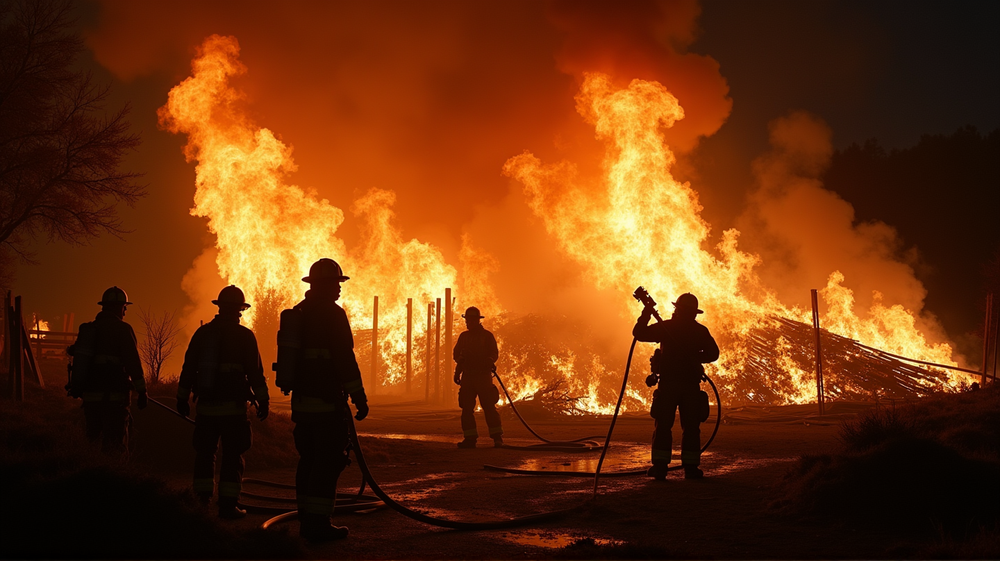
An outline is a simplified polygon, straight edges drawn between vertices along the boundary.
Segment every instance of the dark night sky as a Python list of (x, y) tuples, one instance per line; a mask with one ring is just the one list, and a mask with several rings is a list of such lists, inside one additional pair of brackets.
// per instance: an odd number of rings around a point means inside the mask
[[(563, 42), (574, 24), (556, 13), (573, 11), (573, 3), (548, 7), (541, 3), (411, 4), (289, 3), (135, 4), (110, 1), (79, 3), (80, 25), (99, 52), (85, 57), (98, 78), (113, 82), (115, 103), (131, 102), (133, 123), (145, 142), (128, 164), (145, 173), (151, 194), (122, 216), (134, 231), (125, 242), (103, 238), (83, 247), (39, 244), (38, 265), (21, 266), (15, 286), (29, 309), (51, 319), (73, 310), (79, 319), (91, 317), (101, 290), (114, 283), (126, 287), (135, 300), (160, 311), (189, 305), (180, 280), (211, 238), (202, 220), (188, 216), (193, 190), (193, 168), (179, 152), (185, 140), (157, 128), (155, 113), (171, 87), (188, 75), (193, 48), (209, 33), (234, 34), (241, 42), (254, 118), (293, 145), (300, 169), (292, 181), (316, 187), (336, 205), (348, 209), (351, 195), (374, 185), (398, 190), (398, 213), (405, 235), (437, 244), (453, 262), (462, 231), (479, 232), (491, 206), (510, 206), (512, 184), (498, 173), (505, 159), (529, 148), (545, 160), (554, 160), (553, 138), (592, 134), (573, 111), (574, 80)], [(688, 2), (666, 2), (666, 13), (692, 18), (698, 31), (693, 43), (670, 36), (677, 50), (712, 57), (728, 87), (733, 109), (721, 127), (680, 160), (682, 172), (699, 193), (714, 233), (734, 225), (754, 185), (750, 162), (768, 150), (768, 123), (792, 110), (807, 110), (830, 126), (835, 149), (876, 137), (886, 147), (904, 148), (917, 142), (921, 134), (949, 133), (968, 124), (985, 132), (1000, 127), (1000, 2), (705, 1), (696, 20)], [(594, 18), (585, 24), (599, 31), (604, 19), (645, 32), (643, 17), (655, 4), (588, 3), (594, 14), (634, 10), (620, 18)], [(364, 86), (408, 93), (405, 104), (385, 92), (385, 110), (367, 106)], [(448, 191), (445, 215), (428, 220), (423, 205), (437, 194)], [(494, 248), (502, 263), (501, 284), (522, 266)], [(327, 188), (331, 168), (344, 194)], [(583, 35), (600, 49), (603, 34)]]

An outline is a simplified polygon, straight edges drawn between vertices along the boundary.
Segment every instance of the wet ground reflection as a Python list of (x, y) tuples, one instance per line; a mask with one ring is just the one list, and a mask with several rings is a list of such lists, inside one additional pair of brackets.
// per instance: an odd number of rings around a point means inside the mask
[(515, 543), (549, 549), (557, 549), (564, 548), (584, 539), (593, 540), (594, 544), (599, 546), (624, 545), (624, 541), (601, 537), (565, 532), (537, 530), (525, 530), (527, 531), (506, 532), (501, 535), (503, 539)]

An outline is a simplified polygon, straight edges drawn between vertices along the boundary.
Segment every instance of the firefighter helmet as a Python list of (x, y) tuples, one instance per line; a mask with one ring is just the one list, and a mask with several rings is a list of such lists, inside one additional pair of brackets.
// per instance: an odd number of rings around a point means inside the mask
[(320, 280), (334, 280), (339, 282), (348, 280), (350, 278), (345, 276), (341, 267), (336, 261), (328, 258), (322, 258), (314, 263), (310, 268), (308, 276), (302, 278), (303, 281), (310, 283)]
[(479, 309), (476, 307), (469, 307), (466, 311), (462, 316), (463, 318), (472, 319), (482, 319), (486, 316), (482, 316)]
[(676, 301), (672, 304), (678, 309), (693, 310), (697, 315), (704, 312), (698, 308), (699, 304), (697, 297), (690, 293), (684, 293), (678, 297)]
[(234, 285), (230, 285), (225, 287), (221, 290), (217, 299), (212, 301), (212, 303), (218, 306), (229, 304), (238, 305), (242, 311), (252, 307), (246, 302), (244, 292), (239, 288)]
[(125, 291), (116, 286), (114, 286), (104, 291), (101, 301), (97, 303), (102, 306), (111, 305), (130, 305), (133, 303), (129, 301)]

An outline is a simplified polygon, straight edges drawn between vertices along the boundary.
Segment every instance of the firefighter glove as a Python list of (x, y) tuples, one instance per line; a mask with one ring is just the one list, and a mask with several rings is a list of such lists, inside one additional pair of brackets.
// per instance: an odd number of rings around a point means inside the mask
[(651, 373), (653, 374), (648, 375), (645, 380), (645, 384), (649, 387), (651, 387), (655, 386), (658, 382), (658, 377), (655, 373)]
[(139, 410), (145, 409), (148, 404), (148, 396), (146, 391), (141, 391), (138, 396), (137, 403)]
[(260, 400), (257, 405), (257, 416), (259, 420), (263, 421), (268, 417), (269, 411), (269, 400)]
[(177, 404), (176, 409), (179, 414), (187, 418), (190, 414), (190, 405), (187, 399), (183, 399), (177, 398)]
[(356, 402), (355, 406), (357, 410), (357, 414), (355, 416), (356, 420), (360, 421), (367, 417), (369, 410), (368, 404), (365, 400), (360, 402)]

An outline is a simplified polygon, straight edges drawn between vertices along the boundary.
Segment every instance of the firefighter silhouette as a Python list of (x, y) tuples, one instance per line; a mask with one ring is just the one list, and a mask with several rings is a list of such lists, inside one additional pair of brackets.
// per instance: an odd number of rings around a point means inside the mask
[(338, 476), (348, 464), (350, 410), (346, 398), (350, 397), (357, 411), (355, 418), (360, 421), (368, 415), (369, 408), (354, 350), (353, 334), (346, 313), (336, 302), (341, 295), (341, 282), (348, 280), (337, 262), (324, 257), (314, 263), (304, 281), (311, 285), (303, 300), (292, 309), (282, 311), (278, 336), (278, 354), (276, 384), (286, 394), (290, 392), (295, 446), (300, 455), (296, 473), (296, 494), (301, 537), (316, 542), (345, 538), (349, 529), (331, 525), (330, 518), (334, 509)]
[(489, 433), (496, 447), (503, 446), (501, 418), (496, 408), (499, 398), (499, 393), (492, 381), (492, 375), (498, 355), (498, 347), (494, 335), (480, 324), (483, 317), (477, 307), (469, 307), (463, 315), (467, 326), (467, 331), (461, 333), (454, 347), (453, 355), (456, 365), (454, 380), (460, 387), (458, 399), (462, 411), (461, 422), (464, 439), (458, 443), (458, 448), (475, 448), (478, 435), (475, 417), (475, 410), (477, 397), (483, 410)]
[(669, 320), (648, 325), (654, 308), (646, 305), (633, 328), (633, 336), (640, 341), (660, 343), (660, 347), (651, 358), (652, 373), (647, 381), (648, 385), (659, 384), (654, 393), (650, 414), (655, 419), (651, 454), (652, 466), (648, 471), (649, 476), (662, 480), (666, 477), (671, 459), (672, 429), (678, 408), (682, 428), (681, 461), (687, 479), (697, 479), (704, 476), (700, 467), (700, 425), (708, 416), (708, 395), (699, 388), (704, 374), (703, 364), (713, 362), (719, 358), (719, 349), (708, 329), (696, 321), (696, 315), (703, 313), (698, 307), (698, 300), (693, 294), (684, 293), (674, 302), (675, 310)]
[(102, 451), (111, 454), (126, 454), (128, 447), (128, 428), (131, 418), (129, 410), (132, 390), (138, 392), (137, 405), (143, 410), (148, 402), (142, 367), (137, 348), (137, 341), (133, 328), (124, 321), (127, 306), (131, 304), (125, 291), (115, 286), (105, 291), (99, 304), (102, 308), (93, 321), (82, 324), (75, 342), (68, 351), (74, 358), (70, 380), (66, 388), (70, 396), (83, 399), (87, 438), (92, 442), (101, 441)]
[(219, 307), (219, 313), (208, 323), (201, 326), (193, 335), (186, 352), (177, 391), (177, 411), (186, 417), (190, 412), (189, 396), (193, 393), (197, 412), (193, 443), (196, 454), (193, 475), (193, 489), (206, 505), (213, 496), (216, 454), (221, 440), (222, 453), (218, 489), (218, 512), (221, 519), (240, 519), (247, 513), (238, 507), (242, 478), (245, 466), (243, 455), (251, 446), (252, 434), (247, 412), (248, 401), (256, 405), (258, 418), (263, 421), (269, 413), (269, 395), (256, 339), (251, 330), (240, 324), (241, 313), (250, 307), (241, 288), (231, 285), (224, 288), (212, 303)]

